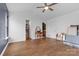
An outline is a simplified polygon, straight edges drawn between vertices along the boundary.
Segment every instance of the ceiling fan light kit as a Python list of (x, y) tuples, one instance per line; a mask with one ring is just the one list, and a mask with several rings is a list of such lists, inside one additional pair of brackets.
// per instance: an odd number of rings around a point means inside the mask
[(47, 6), (43, 8), (46, 10), (48, 10), (50, 8)]

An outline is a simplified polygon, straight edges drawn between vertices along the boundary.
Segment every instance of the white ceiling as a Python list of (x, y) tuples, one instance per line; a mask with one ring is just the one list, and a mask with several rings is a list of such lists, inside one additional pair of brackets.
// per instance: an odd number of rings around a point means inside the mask
[(74, 11), (79, 10), (79, 3), (60, 3), (53, 6), (51, 7), (54, 8), (54, 11), (48, 11), (50, 10), (46, 11), (44, 12), (46, 13), (42, 13), (42, 10), (35, 7), (43, 5), (43, 3), (8, 3), (5, 5), (7, 5), (9, 12), (23, 12), (27, 13), (28, 16), (28, 14), (33, 17), (34, 17), (45, 20), (49, 20), (55, 17), (56, 17), (69, 13)]

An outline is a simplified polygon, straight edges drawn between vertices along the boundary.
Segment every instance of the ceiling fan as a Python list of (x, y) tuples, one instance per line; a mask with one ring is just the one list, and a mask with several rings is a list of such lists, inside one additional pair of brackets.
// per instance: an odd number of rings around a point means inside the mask
[(58, 3), (53, 3), (48, 5), (47, 3), (44, 3), (44, 6), (36, 7), (39, 8), (43, 8), (43, 11), (41, 12), (46, 12), (44, 11), (48, 10), (52, 11), (55, 10), (50, 7), (54, 5)]

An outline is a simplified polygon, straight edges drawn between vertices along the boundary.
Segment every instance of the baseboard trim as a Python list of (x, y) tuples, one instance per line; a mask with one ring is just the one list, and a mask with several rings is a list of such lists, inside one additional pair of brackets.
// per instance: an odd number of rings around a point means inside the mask
[(3, 56), (4, 53), (9, 43), (9, 41), (4, 48), (1, 54), (0, 55), (1, 56)]
[(74, 44), (69, 42), (64, 41), (64, 44), (74, 47), (79, 48), (79, 45), (78, 44)]
[(9, 41), (9, 43), (13, 43), (18, 42), (27, 41), (25, 40), (18, 40), (16, 41)]

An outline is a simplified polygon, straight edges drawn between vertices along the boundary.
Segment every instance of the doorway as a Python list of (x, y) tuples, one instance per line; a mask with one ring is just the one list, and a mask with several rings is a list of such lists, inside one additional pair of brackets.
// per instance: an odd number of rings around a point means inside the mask
[(26, 20), (26, 29), (25, 27), (26, 31), (25, 29), (26, 33), (26, 40), (29, 40), (30, 38), (30, 27), (29, 20)]
[(46, 38), (46, 25), (43, 21), (42, 26), (43, 38)]

